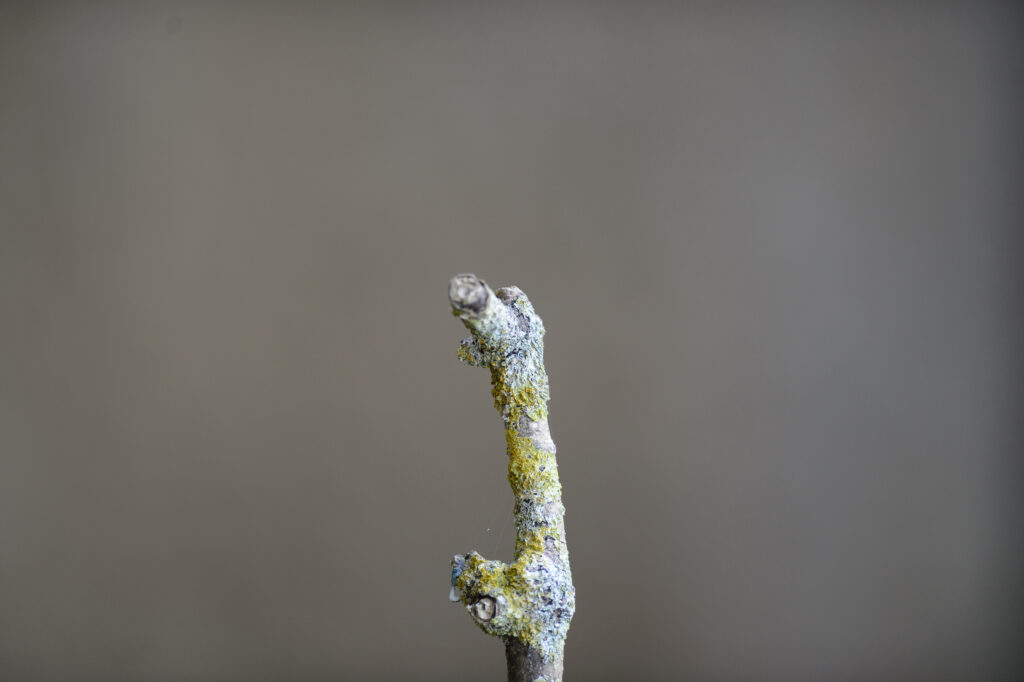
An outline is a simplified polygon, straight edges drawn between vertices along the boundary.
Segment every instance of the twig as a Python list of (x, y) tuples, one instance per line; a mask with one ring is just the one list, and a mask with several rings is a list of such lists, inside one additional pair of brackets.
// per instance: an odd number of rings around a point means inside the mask
[(508, 479), (515, 499), (514, 514), (516, 529), (514, 563), (487, 560), (475, 552), (453, 557), (451, 601), (461, 601), (483, 632), (504, 638), (509, 682), (556, 682), (562, 679), (564, 641), (576, 606), (564, 529), (564, 511), (553, 443), (547, 421), (548, 381), (543, 362), (543, 325), (524, 293), (514, 286), (493, 291), (475, 275), (465, 274), (450, 279), (449, 296), (454, 314), (460, 318), (473, 335), (459, 347), (459, 357), (468, 364), (490, 369), (494, 402), (504, 421), (509, 466)]

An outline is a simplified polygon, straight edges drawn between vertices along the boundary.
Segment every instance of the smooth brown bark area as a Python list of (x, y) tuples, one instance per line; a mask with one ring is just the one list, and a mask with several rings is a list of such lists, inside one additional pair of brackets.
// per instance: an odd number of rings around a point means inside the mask
[(515, 638), (505, 638), (505, 645), (506, 657), (508, 672), (508, 682), (533, 682), (538, 679), (547, 680), (561, 680), (562, 676), (564, 656), (560, 653), (553, 661), (545, 661), (539, 651)]

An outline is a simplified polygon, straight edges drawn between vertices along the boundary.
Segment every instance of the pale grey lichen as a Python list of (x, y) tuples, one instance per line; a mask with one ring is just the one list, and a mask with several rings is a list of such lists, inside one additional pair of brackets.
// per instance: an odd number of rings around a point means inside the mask
[[(461, 318), (473, 335), (460, 343), (459, 357), (468, 364), (488, 368), (492, 374), (492, 384), (496, 407), (507, 424), (516, 419), (523, 410), (534, 420), (546, 417), (546, 405), (549, 398), (549, 387), (543, 359), (543, 338), (545, 331), (542, 321), (523, 292), (516, 287), (504, 287), (492, 293), (484, 285), (487, 296), (480, 311), (455, 308), (453, 312)], [(456, 296), (461, 290), (466, 296), (466, 284), (458, 284), (456, 288)]]

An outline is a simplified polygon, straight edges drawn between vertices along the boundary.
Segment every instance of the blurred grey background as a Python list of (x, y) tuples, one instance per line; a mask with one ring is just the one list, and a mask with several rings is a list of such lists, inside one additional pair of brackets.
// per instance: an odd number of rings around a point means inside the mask
[(447, 278), (463, 270), (526, 290), (546, 322), (552, 425), (558, 447), (579, 608), (567, 644), (567, 680), (995, 680), (1012, 674), (1021, 631), (1018, 536), (1020, 427), (1021, 15), (1009, 5), (977, 3), (280, 3), (5, 3), (0, 11), (0, 676), (2, 681), (504, 680), (503, 649), (447, 600), (450, 555), (471, 549), (508, 561), (513, 540), (502, 436), (484, 372), (460, 366), (454, 353), (464, 330), (447, 310)]

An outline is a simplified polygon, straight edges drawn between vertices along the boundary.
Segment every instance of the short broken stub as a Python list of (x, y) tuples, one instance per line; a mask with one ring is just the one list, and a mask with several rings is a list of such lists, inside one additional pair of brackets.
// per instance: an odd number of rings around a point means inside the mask
[(450, 602), (467, 601), (466, 608), (474, 619), (482, 625), (490, 623), (503, 612), (503, 599), (500, 595), (496, 597), (489, 594), (469, 593), (465, 594), (465, 600), (461, 589), (456, 583), (467, 567), (467, 555), (454, 555), (452, 562), (451, 587), (449, 597)]
[(473, 616), (477, 619), (484, 622), (492, 620), (496, 614), (497, 607), (497, 603), (492, 597), (484, 597), (471, 605)]

